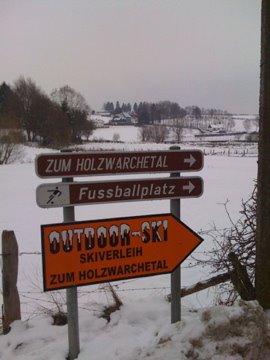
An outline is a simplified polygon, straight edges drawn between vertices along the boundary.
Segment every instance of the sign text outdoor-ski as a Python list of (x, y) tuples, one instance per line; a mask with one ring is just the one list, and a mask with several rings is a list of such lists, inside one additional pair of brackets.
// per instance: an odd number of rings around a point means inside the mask
[(103, 220), (47, 225), (41, 225), (44, 291), (110, 281), (168, 273), (173, 271), (201, 242), (202, 238), (171, 214), (151, 215)]

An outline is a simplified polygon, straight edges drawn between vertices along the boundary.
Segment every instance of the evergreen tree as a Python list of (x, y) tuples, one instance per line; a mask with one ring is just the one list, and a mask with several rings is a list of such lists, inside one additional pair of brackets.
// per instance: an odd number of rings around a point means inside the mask
[(122, 112), (127, 112), (127, 105), (124, 103), (123, 102), (121, 108)]
[(111, 102), (110, 105), (110, 110), (109, 110), (111, 114), (114, 113), (114, 109), (115, 111), (113, 102)]
[(152, 103), (150, 106), (150, 122), (153, 124), (155, 121), (159, 121), (160, 120), (160, 116), (158, 112), (156, 104)]
[(138, 106), (136, 102), (135, 102), (133, 106), (133, 110), (136, 114), (138, 111)]
[(121, 109), (119, 101), (117, 101), (115, 107), (114, 113), (115, 115), (121, 113), (122, 111), (122, 109)]
[(109, 101), (105, 103), (104, 102), (103, 108), (104, 110), (112, 114), (114, 111), (114, 106), (113, 102), (109, 102)]
[(128, 103), (127, 106), (127, 112), (131, 112), (132, 108), (130, 103)]
[(138, 121), (140, 125), (148, 125), (150, 122), (151, 121), (150, 116), (150, 104), (145, 102), (144, 103), (140, 103), (138, 107)]
[(110, 105), (110, 104), (111, 103), (107, 102), (103, 104), (103, 108), (105, 111), (109, 111)]

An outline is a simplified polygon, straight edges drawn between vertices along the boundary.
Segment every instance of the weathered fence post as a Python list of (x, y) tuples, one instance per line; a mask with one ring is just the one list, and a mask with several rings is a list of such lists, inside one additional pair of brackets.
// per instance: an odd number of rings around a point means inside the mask
[(10, 325), (13, 321), (21, 319), (20, 302), (19, 295), (17, 287), (18, 267), (18, 246), (17, 241), (15, 235), (13, 231), (2, 231), (2, 278), (3, 300), (3, 330), (4, 334), (8, 333), (10, 329)]

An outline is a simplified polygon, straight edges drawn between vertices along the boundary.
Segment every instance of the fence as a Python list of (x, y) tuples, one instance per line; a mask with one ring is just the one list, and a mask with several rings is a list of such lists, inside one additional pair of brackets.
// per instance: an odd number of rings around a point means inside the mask
[[(2, 318), (3, 334), (8, 333), (10, 329), (10, 325), (13, 321), (21, 319), (21, 306), (19, 294), (17, 287), (18, 267), (19, 257), (23, 255), (41, 255), (41, 252), (19, 252), (16, 238), (13, 231), (3, 231), (2, 236), (2, 270), (3, 303), (2, 310)], [(249, 300), (254, 298), (253, 290), (248, 278), (245, 268), (239, 263), (236, 257), (233, 258), (233, 271), (226, 273), (214, 276), (204, 281), (198, 282), (191, 286), (181, 288), (181, 297), (187, 296), (192, 294), (231, 280), (234, 284), (242, 299)], [(38, 296), (45, 294), (41, 289), (34, 291), (20, 291), (21, 298), (27, 301), (33, 301), (41, 304), (47, 302), (47, 306), (41, 305), (43, 311), (53, 316), (56, 311), (60, 313), (65, 312), (66, 300), (63, 292), (57, 291), (46, 293), (47, 298), (45, 300)], [(119, 286), (130, 283), (135, 280), (126, 280), (119, 283), (116, 289), (117, 292), (126, 291), (144, 291), (155, 290), (167, 292), (171, 287), (153, 287), (135, 288), (129, 287), (125, 289), (120, 289)], [(91, 291), (79, 290), (79, 297), (83, 297), (94, 293), (106, 291), (106, 285), (102, 284), (99, 288)], [(244, 288), (245, 291), (244, 296), (240, 282), (246, 284)], [(169, 301), (170, 301), (170, 294), (166, 294)], [(82, 306), (79, 307), (86, 309)]]

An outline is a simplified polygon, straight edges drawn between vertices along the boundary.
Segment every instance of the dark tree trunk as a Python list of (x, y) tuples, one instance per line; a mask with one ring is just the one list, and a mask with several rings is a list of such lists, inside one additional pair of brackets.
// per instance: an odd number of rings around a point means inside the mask
[(258, 192), (257, 215), (256, 253), (256, 298), (264, 309), (270, 309), (270, 0), (262, 0), (261, 37), (261, 66), (260, 89), (259, 127), (259, 143), (258, 174)]

